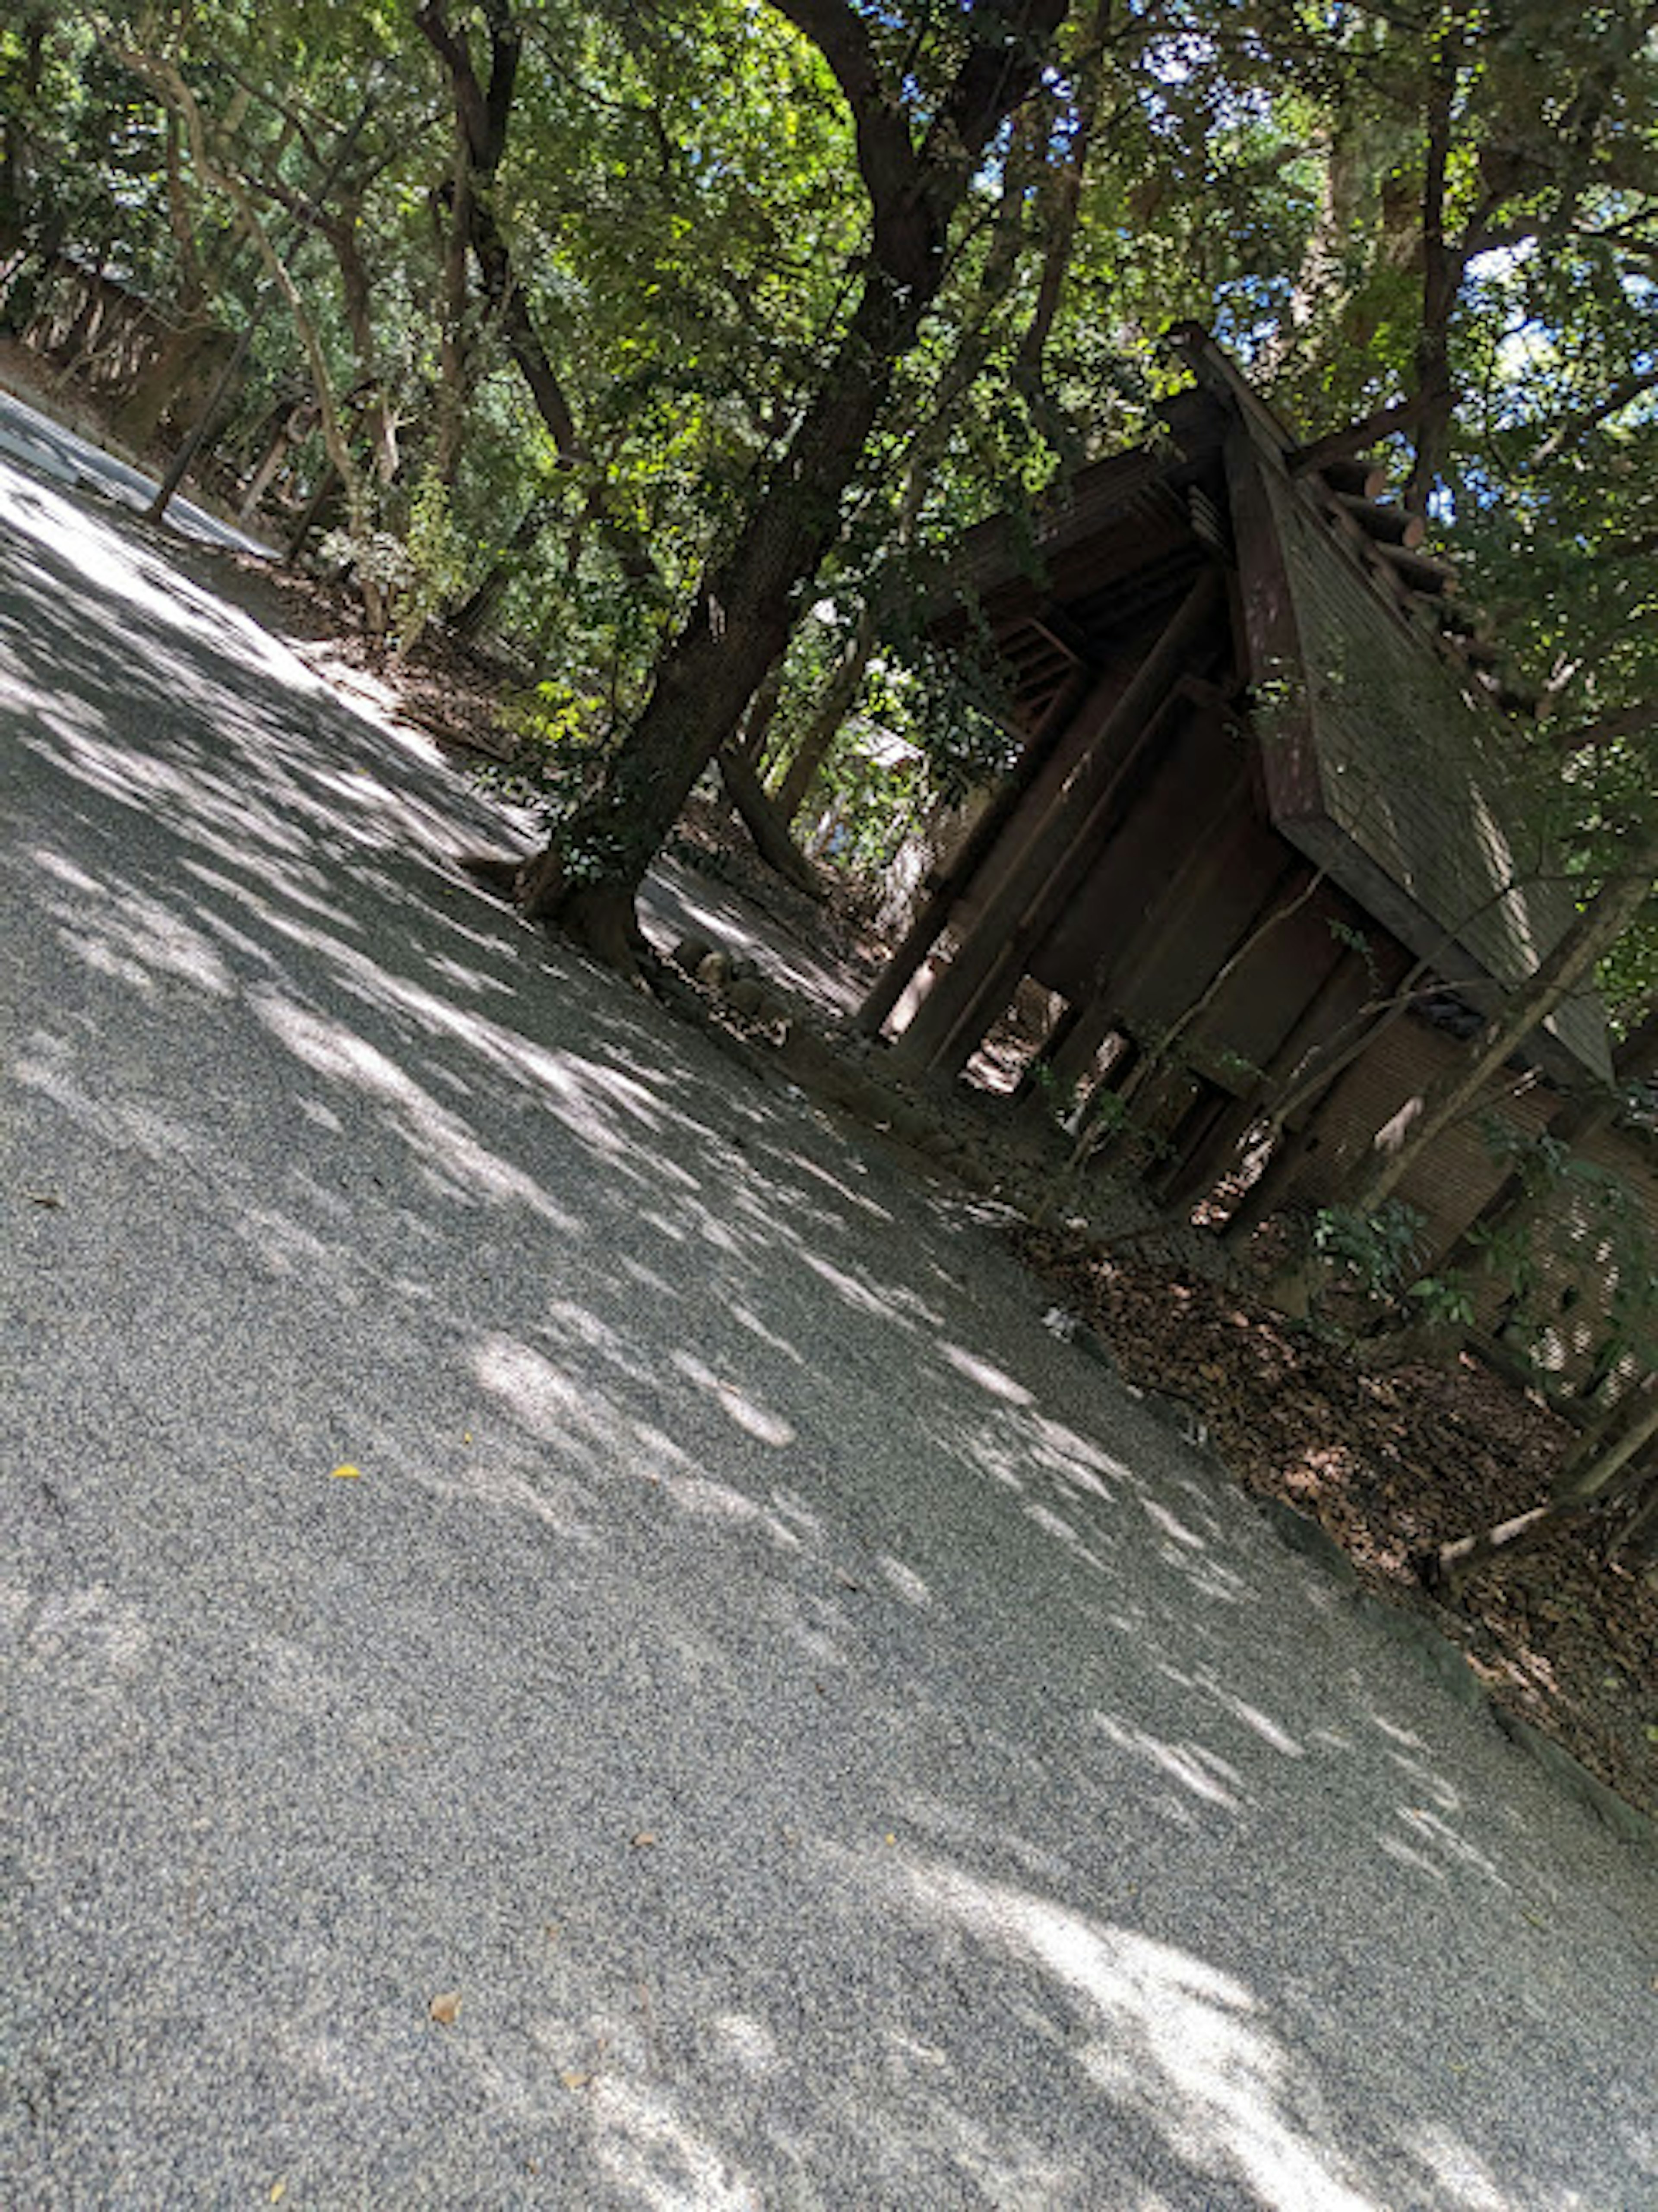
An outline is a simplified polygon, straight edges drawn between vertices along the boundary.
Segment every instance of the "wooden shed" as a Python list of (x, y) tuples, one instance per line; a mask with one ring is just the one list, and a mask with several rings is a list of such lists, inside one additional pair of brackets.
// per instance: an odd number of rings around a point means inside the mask
[[(1053, 995), (1059, 1013), (1026, 1078), (1060, 1097), (1096, 1079), (1102, 1044), (1113, 1040), (1112, 1082), (1139, 1061), (1135, 1115), (1157, 1140), (1165, 1193), (1193, 1197), (1223, 1170), (1267, 1097), (1371, 1004), (1436, 979), (1443, 1008), (1479, 1011), (1529, 973), (1570, 922), (1572, 902), (1540, 838), (1514, 710), (1526, 711), (1444, 564), (1418, 550), (1419, 524), (1379, 497), (1382, 480), (1361, 462), (1300, 441), (1197, 326), (1174, 333), (1195, 379), (1165, 410), (1166, 435), (1084, 470), (1029, 528), (993, 520), (965, 539), (940, 636), (990, 635), (1003, 672), (1021, 753), (865, 1003), (860, 1025), (889, 1036), (894, 1066), (913, 1078), (963, 1072), (1027, 978)], [(1606, 1022), (1593, 992), (1584, 992), (1531, 1040), (1540, 1071), (1566, 1085), (1610, 1073)], [(1363, 1054), (1292, 1118), (1266, 1194), (1311, 1171), (1338, 1105), (1349, 1115), (1371, 1074)], [(1424, 1080), (1441, 1054), (1442, 1034), (1414, 1020), (1390, 1030), (1389, 1070), (1416, 1051)]]

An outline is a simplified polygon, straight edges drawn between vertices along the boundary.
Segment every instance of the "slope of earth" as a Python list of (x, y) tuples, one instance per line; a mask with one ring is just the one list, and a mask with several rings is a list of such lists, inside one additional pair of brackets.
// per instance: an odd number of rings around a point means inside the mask
[(1188, 1401), (1199, 1409), (1223, 1460), (1248, 1487), (1309, 1514), (1340, 1544), (1368, 1586), (1428, 1613), (1461, 1644), (1501, 1703), (1558, 1741), (1632, 1805), (1658, 1816), (1658, 1588), (1602, 1558), (1594, 1521), (1564, 1529), (1501, 1567), (1474, 1577), (1458, 1605), (1443, 1605), (1421, 1590), (1413, 1559), (1444, 1541), (1503, 1522), (1540, 1503), (1575, 1431), (1544, 1406), (1465, 1355), (1453, 1366), (1417, 1365), (1385, 1376), (1365, 1373), (1339, 1348), (1294, 1328), (1240, 1288), (1099, 1255), (1065, 1232), (1023, 1227), (1015, 1247), (1104, 1339), (1129, 1381)]

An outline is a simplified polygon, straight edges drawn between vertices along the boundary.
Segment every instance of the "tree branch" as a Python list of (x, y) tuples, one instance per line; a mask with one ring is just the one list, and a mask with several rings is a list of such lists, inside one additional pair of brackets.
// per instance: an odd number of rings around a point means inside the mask
[(853, 118), (860, 173), (878, 219), (920, 184), (920, 161), (898, 93), (888, 84), (862, 18), (843, 0), (772, 0), (772, 4), (818, 49), (835, 78)]

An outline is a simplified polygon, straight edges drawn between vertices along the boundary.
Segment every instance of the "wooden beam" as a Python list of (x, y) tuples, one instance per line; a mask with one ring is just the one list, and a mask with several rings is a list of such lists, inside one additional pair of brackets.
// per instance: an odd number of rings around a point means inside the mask
[(1095, 648), (1084, 631), (1056, 604), (1049, 601), (1031, 618), (1030, 626), (1058, 650), (1074, 668), (1091, 669), (1096, 659)]
[(1333, 495), (1336, 506), (1352, 519), (1370, 538), (1413, 550), (1419, 547), (1426, 533), (1426, 520), (1400, 507), (1379, 504), (1373, 499), (1337, 491)]
[(1316, 472), (1333, 492), (1372, 501), (1381, 499), (1388, 486), (1388, 475), (1382, 467), (1357, 459), (1336, 459), (1322, 465)]
[(859, 1008), (853, 1026), (861, 1035), (877, 1035), (947, 924), (956, 907), (1019, 804), (1082, 709), (1090, 690), (1086, 672), (1078, 670), (1056, 695), (1018, 758), (972, 827), (954, 860), (948, 865)]
[(1185, 1163), (1180, 1180), (1170, 1194), (1169, 1203), (1192, 1206), (1223, 1176), (1248, 1130), (1261, 1120), (1264, 1103), (1336, 1025), (1331, 1012), (1345, 997), (1361, 1002), (1369, 986), (1368, 972), (1360, 954), (1350, 947), (1340, 951), (1303, 1004), (1268, 1060), (1258, 1079), (1233, 1102), (1206, 1140), (1200, 1157), (1194, 1155)]
[[(1249, 805), (1251, 765), (1247, 760), (1200, 816), (1189, 823), (1184, 856), (1110, 957), (1097, 963), (1078, 1020), (1050, 1055), (1055, 1087), (1069, 1091), (1087, 1073), (1118, 1013), (1118, 980), (1144, 969), (1227, 868), (1236, 844), (1248, 836), (1256, 827)], [(1187, 696), (1195, 687), (1183, 678), (1175, 690)]]
[(1455, 577), (1451, 564), (1436, 556), (1424, 554), (1401, 545), (1374, 542), (1373, 551), (1413, 592), (1435, 596), (1446, 593), (1455, 587)]
[(1440, 629), (1451, 637), (1490, 640), (1492, 635), (1492, 624), (1490, 616), (1483, 610), (1460, 601), (1447, 599), (1437, 603), (1433, 611)]
[(1224, 604), (1219, 571), (1206, 565), (1169, 619), (1166, 627), (1048, 805), (949, 967), (938, 978), (894, 1049), (893, 1066), (910, 1073), (959, 1071), (1008, 1000), (1035, 945), (1045, 935), (1090, 865), (1114, 795), (1139, 756), (1181, 676), (1205, 658), (1205, 640)]
[(1226, 1224), (1223, 1236), (1229, 1243), (1240, 1243), (1274, 1211), (1293, 1188), (1303, 1159), (1321, 1143), (1326, 1125), (1345, 1094), (1356, 1087), (1365, 1065), (1363, 1055), (1345, 1070), (1314, 1108), (1299, 1129), (1281, 1132), (1260, 1177), (1248, 1190)]
[(1385, 406), (1348, 427), (1289, 452), (1285, 459), (1292, 474), (1327, 467), (1330, 463), (1364, 451), (1382, 437), (1412, 425), (1423, 410), (1424, 400), (1418, 398)]
[(1054, 1085), (1060, 1092), (1069, 1094), (1090, 1070), (1100, 1049), (1114, 1023), (1115, 1011), (1111, 986), (1114, 969), (1099, 975), (1096, 985), (1066, 1036), (1052, 1055), (1051, 1065)]

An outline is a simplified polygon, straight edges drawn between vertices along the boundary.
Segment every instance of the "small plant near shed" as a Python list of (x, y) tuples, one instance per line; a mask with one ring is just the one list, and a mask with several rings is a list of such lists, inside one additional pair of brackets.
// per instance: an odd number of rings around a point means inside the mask
[(1315, 1250), (1345, 1278), (1348, 1285), (1370, 1300), (1388, 1299), (1400, 1293), (1421, 1254), (1421, 1238), (1426, 1216), (1399, 1199), (1390, 1199), (1373, 1213), (1363, 1213), (1342, 1206), (1320, 1207), (1314, 1219), (1312, 1241)]

